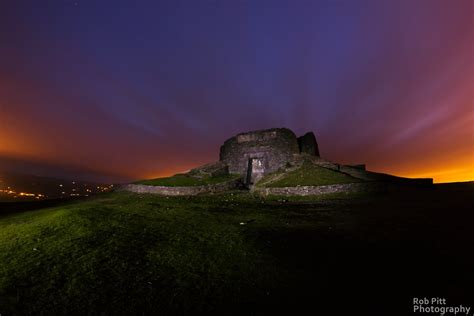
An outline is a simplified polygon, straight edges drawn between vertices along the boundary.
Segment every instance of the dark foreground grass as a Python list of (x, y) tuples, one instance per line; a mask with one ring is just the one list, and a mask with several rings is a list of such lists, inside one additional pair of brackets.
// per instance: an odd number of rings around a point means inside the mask
[(156, 186), (168, 186), (172, 187), (183, 186), (199, 186), (215, 184), (238, 179), (240, 177), (239, 175), (231, 174), (215, 176), (207, 176), (197, 177), (187, 174), (176, 174), (176, 175), (169, 177), (160, 178), (138, 181), (137, 184), (151, 185)]
[(436, 191), (405, 192), (392, 196), (334, 196), (322, 198), (290, 199), (275, 197), (266, 200), (243, 193), (190, 197), (166, 197), (120, 193), (110, 193), (85, 201), (73, 202), (52, 208), (0, 217), (0, 311), (2, 315), (25, 314), (174, 314), (178, 313), (267, 314), (274, 312), (300, 313), (309, 309), (312, 314), (335, 315), (345, 312), (368, 315), (410, 315), (412, 297), (441, 296), (454, 302), (468, 304), (473, 285), (472, 258), (472, 191)]
[[(239, 223), (258, 219), (258, 224), (271, 226), (278, 221), (279, 213), (272, 214), (265, 210), (248, 195), (231, 195), (191, 198), (171, 198), (121, 193), (113, 193), (87, 202), (75, 203), (60, 207), (21, 214), (0, 219), (0, 291), (2, 315), (10, 313), (24, 312), (34, 314), (40, 312), (78, 312), (99, 311), (112, 312), (161, 311), (165, 312), (188, 311), (207, 311), (215, 307), (244, 299), (240, 304), (251, 304), (253, 300), (264, 299), (279, 277), (275, 272), (273, 259), (245, 233), (249, 227)], [(249, 204), (257, 206), (254, 212)]]

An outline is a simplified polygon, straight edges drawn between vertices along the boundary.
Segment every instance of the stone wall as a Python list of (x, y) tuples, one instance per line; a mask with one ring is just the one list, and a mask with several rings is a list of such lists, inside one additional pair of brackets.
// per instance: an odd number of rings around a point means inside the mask
[(309, 132), (304, 135), (299, 137), (298, 138), (299, 152), (304, 153), (314, 156), (320, 156), (319, 152), (319, 148), (314, 134), (313, 132)]
[(369, 183), (360, 183), (338, 184), (333, 185), (313, 186), (280, 187), (270, 188), (254, 188), (253, 191), (257, 193), (261, 194), (265, 196), (270, 195), (297, 196), (301, 196), (318, 195), (336, 193), (344, 193), (367, 192), (379, 192), (387, 190), (386, 184), (382, 183), (378, 183), (373, 182)]
[(137, 193), (145, 193), (162, 195), (171, 196), (180, 196), (193, 195), (214, 193), (218, 193), (236, 189), (240, 188), (242, 185), (242, 180), (240, 179), (230, 181), (216, 184), (201, 186), (172, 187), (166, 186), (155, 186), (136, 184), (130, 184), (122, 185), (119, 190), (132, 192)]
[(291, 159), (293, 155), (299, 153), (298, 143), (296, 136), (291, 130), (284, 128), (273, 129), (244, 133), (240, 134), (225, 141), (220, 150), (220, 160), (228, 165), (230, 173), (236, 173), (242, 175), (245, 179), (249, 165), (249, 160), (252, 158), (258, 159), (258, 163), (262, 165), (260, 170), (263, 170), (263, 173), (273, 172), (285, 166), (287, 162)]

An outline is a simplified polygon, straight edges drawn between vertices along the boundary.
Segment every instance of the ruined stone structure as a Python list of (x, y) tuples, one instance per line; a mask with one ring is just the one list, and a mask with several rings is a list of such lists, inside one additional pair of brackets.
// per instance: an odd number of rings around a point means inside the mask
[(253, 189), (253, 191), (264, 196), (272, 195), (291, 196), (303, 196), (318, 195), (340, 193), (369, 192), (386, 192), (389, 186), (385, 183), (375, 182), (360, 182), (358, 183), (336, 184), (332, 185), (310, 186), (281, 187), (272, 187), (268, 188), (266, 187)]
[(313, 132), (309, 132), (304, 135), (299, 137), (298, 138), (298, 143), (299, 149), (301, 153), (306, 153), (315, 156), (320, 156), (319, 151), (318, 144), (317, 144), (315, 136)]
[(291, 130), (284, 128), (273, 128), (275, 129), (262, 130), (243, 133), (237, 135), (225, 141), (220, 150), (220, 161), (226, 164), (229, 168), (230, 173), (240, 174), (244, 177), (244, 181), (247, 185), (251, 185), (260, 179), (264, 174), (272, 172), (285, 167), (295, 154), (302, 152), (314, 155), (319, 155), (318, 147), (313, 133), (308, 133), (301, 138), (301, 147), (299, 140)]
[[(122, 190), (138, 193), (147, 193), (171, 196), (191, 195), (220, 193), (243, 188), (249, 188), (254, 192), (262, 195), (303, 196), (347, 192), (374, 192), (392, 190), (413, 186), (422, 187), (432, 187), (433, 179), (409, 179), (370, 171), (366, 171), (365, 165), (346, 166), (331, 162), (319, 157), (319, 148), (313, 133), (309, 132), (302, 136), (297, 138), (294, 132), (285, 128), (275, 128), (271, 129), (241, 133), (225, 141), (220, 150), (220, 160), (188, 171), (187, 176), (204, 180), (211, 178), (224, 177), (230, 173), (240, 175), (227, 181), (198, 186), (158, 186), (138, 184), (128, 184), (121, 186)], [(350, 183), (337, 183), (326, 185), (304, 186), (293, 182), (293, 186), (281, 187), (275, 187), (268, 184), (302, 167), (306, 163), (310, 163), (319, 168), (323, 168), (352, 177), (354, 181)], [(271, 175), (257, 185), (253, 185), (265, 175), (279, 170), (282, 171)]]
[(189, 196), (201, 194), (210, 194), (226, 192), (226, 191), (238, 189), (241, 187), (241, 183), (240, 179), (238, 179), (229, 181), (216, 184), (199, 186), (156, 186), (136, 184), (129, 184), (123, 185), (117, 190), (127, 191), (137, 193), (145, 193), (162, 195), (169, 196)]

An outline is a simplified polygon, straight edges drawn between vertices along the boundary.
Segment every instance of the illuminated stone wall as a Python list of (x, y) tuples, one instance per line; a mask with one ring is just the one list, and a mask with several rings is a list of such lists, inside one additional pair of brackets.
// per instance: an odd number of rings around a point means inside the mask
[(219, 193), (224, 192), (231, 190), (240, 188), (242, 185), (241, 179), (237, 179), (230, 181), (211, 185), (199, 186), (174, 187), (166, 186), (155, 186), (136, 184), (129, 184), (123, 185), (117, 190), (127, 191), (137, 193), (142, 193), (155, 194), (169, 196), (189, 196), (201, 194)]
[(298, 154), (299, 150), (297, 138), (295, 134), (290, 130), (285, 128), (277, 128), (273, 129), (250, 132), (239, 134), (225, 141), (220, 150), (220, 161), (225, 163), (229, 168), (229, 172), (242, 175), (248, 184), (247, 173), (249, 166), (258, 166), (257, 174), (253, 175), (251, 181), (257, 181), (259, 177), (266, 173), (272, 172), (284, 167), (288, 161), (290, 161), (294, 154)]
[(253, 191), (262, 195), (266, 196), (270, 195), (283, 196), (305, 196), (329, 194), (340, 193), (372, 192), (382, 192), (387, 190), (389, 186), (385, 183), (381, 183), (372, 182), (368, 183), (356, 183), (340, 184), (316, 186), (306, 186), (284, 187), (260, 188), (255, 188)]

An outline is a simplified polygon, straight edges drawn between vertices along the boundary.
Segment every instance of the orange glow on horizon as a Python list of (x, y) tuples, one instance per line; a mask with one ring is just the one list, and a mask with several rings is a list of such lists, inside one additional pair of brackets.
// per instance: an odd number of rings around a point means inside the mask
[(456, 158), (454, 157), (450, 160), (437, 159), (433, 161), (419, 162), (421, 161), (414, 162), (410, 165), (391, 168), (381, 168), (371, 171), (377, 171), (384, 172), (398, 176), (413, 178), (433, 178), (433, 183), (442, 183), (459, 182), (474, 181), (474, 154), (468, 154), (467, 156)]
[(429, 172), (411, 173), (403, 174), (399, 174), (402, 176), (412, 178), (433, 178), (434, 183), (442, 183), (461, 182), (474, 181), (474, 168), (458, 168), (441, 170), (437, 170)]
[[(45, 24), (46, 30), (38, 33), (37, 23), (48, 16), (31, 9), (33, 19), (22, 20), (24, 12), (11, 2), (14, 16), (4, 21), (11, 29), (1, 41), (5, 48), (2, 52), (0, 78), (0, 171), (49, 174), (96, 176), (113, 181), (163, 177), (187, 171), (218, 159), (219, 147), (226, 139), (240, 132), (275, 127), (287, 127), (299, 134), (314, 131), (323, 158), (342, 164), (366, 164), (368, 170), (406, 177), (428, 177), (436, 183), (474, 180), (474, 101), (473, 22), (470, 1), (441, 2), (428, 6), (418, 3), (367, 5), (368, 14), (350, 15), (350, 19), (343, 18), (350, 6), (341, 5), (326, 11), (338, 18), (328, 26), (298, 12), (305, 12), (304, 6), (295, 6), (294, 10), (273, 10), (268, 23), (275, 23), (273, 17), (298, 18), (288, 31), (300, 33), (298, 37), (278, 36), (274, 29), (257, 19), (249, 19), (253, 26), (234, 30), (235, 21), (248, 20), (245, 10), (222, 11), (231, 15), (228, 27), (243, 40), (232, 41), (226, 32), (210, 33), (207, 21), (189, 30), (176, 20), (174, 26), (158, 32), (171, 32), (160, 41), (148, 40), (145, 46), (130, 50), (122, 49), (122, 45), (135, 47), (135, 32), (153, 40), (158, 30), (133, 21), (142, 21), (143, 16), (134, 10), (123, 38), (103, 41), (105, 34), (114, 34), (123, 21), (112, 19), (109, 26), (84, 36), (76, 30), (78, 20), (86, 26), (104, 23), (98, 6), (91, 6), (98, 14), (87, 15), (87, 9), (73, 19), (60, 19), (55, 23)], [(270, 39), (261, 43), (255, 40), (255, 34)], [(55, 16), (56, 11), (46, 7), (44, 11)], [(91, 59), (91, 48), (99, 45)], [(204, 36), (196, 42), (196, 33)], [(191, 17), (183, 14), (184, 22)], [(71, 40), (58, 41), (63, 36)]]

